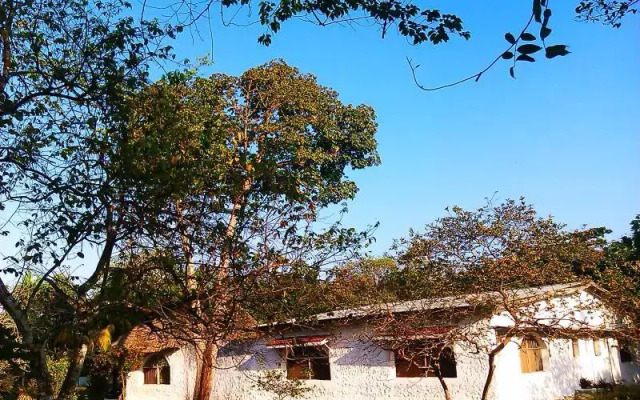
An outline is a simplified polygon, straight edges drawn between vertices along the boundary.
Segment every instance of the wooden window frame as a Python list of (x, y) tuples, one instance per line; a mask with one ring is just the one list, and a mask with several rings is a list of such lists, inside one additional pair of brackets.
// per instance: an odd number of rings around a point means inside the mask
[[(458, 378), (457, 365), (453, 348), (440, 343), (434, 344), (433, 341), (427, 341), (431, 343), (424, 343), (424, 341), (418, 341), (402, 351), (398, 350), (394, 350), (394, 358), (396, 374), (396, 378), (410, 378), (437, 377), (436, 368), (439, 368), (442, 378)], [(438, 360), (434, 360), (436, 355), (439, 355)], [(432, 354), (423, 354), (425, 351)], [(406, 350), (410, 350), (408, 355)], [(428, 346), (427, 350), (424, 349)], [(448, 357), (445, 353), (449, 354)], [(415, 353), (415, 355), (409, 355)]]
[(531, 335), (523, 337), (520, 346), (520, 350), (521, 372), (525, 374), (539, 372), (543, 372), (547, 369), (545, 364), (545, 357), (548, 357), (548, 347), (541, 338)]
[(157, 354), (149, 357), (143, 365), (143, 383), (146, 385), (170, 385), (171, 381), (170, 366), (167, 359), (162, 354)]

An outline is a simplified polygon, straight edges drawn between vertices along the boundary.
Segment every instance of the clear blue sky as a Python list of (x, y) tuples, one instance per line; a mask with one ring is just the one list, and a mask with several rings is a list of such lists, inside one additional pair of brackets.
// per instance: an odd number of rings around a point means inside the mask
[[(418, 228), (444, 214), (445, 206), (477, 207), (496, 192), (496, 200), (524, 196), (544, 215), (552, 215), (572, 228), (603, 225), (613, 229), (613, 238), (628, 233), (628, 223), (640, 210), (640, 72), (640, 17), (629, 16), (620, 29), (573, 21), (575, 1), (554, 2), (551, 41), (570, 44), (570, 56), (519, 67), (516, 80), (510, 79), (506, 61), (485, 75), (481, 81), (437, 92), (422, 92), (413, 84), (406, 56), (421, 64), (419, 76), (426, 86), (446, 83), (477, 71), (505, 47), (504, 32), (516, 32), (528, 17), (529, 1), (451, 1), (435, 1), (435, 7), (459, 14), (472, 34), (471, 41), (458, 40), (434, 47), (430, 45), (411, 46), (402, 38), (392, 35), (382, 41), (376, 28), (317, 27), (301, 22), (287, 22), (268, 49), (256, 43), (262, 27), (237, 28), (213, 24), (213, 44), (204, 30), (204, 40), (181, 36), (175, 47), (179, 57), (195, 58), (213, 52), (214, 65), (206, 71), (235, 74), (275, 58), (282, 58), (302, 71), (316, 74), (320, 83), (338, 90), (344, 102), (369, 104), (375, 108), (379, 123), (378, 137), (382, 166), (351, 174), (361, 189), (344, 223), (363, 229), (379, 220), (373, 254), (383, 254), (395, 238), (406, 235), (409, 227)], [(0, 242), (0, 251), (10, 255), (13, 241)], [(96, 254), (86, 251), (90, 266)]]
[(556, 2), (551, 23), (553, 32), (548, 41), (568, 44), (572, 53), (568, 56), (519, 66), (515, 80), (508, 77), (508, 62), (501, 63), (478, 82), (436, 92), (423, 92), (413, 84), (405, 56), (420, 64), (419, 77), (427, 86), (446, 83), (477, 71), (505, 47), (504, 34), (508, 29), (515, 33), (528, 18), (529, 2), (484, 1), (480, 2), (455, 1), (435, 5), (461, 16), (473, 37), (468, 41), (457, 39), (447, 44), (412, 46), (395, 34), (383, 40), (376, 28), (318, 27), (302, 22), (287, 22), (268, 49), (255, 42), (262, 30), (258, 25), (247, 28), (222, 27), (217, 21), (213, 25), (213, 41), (181, 37), (176, 50), (179, 56), (192, 58), (213, 52), (214, 65), (206, 71), (236, 74), (274, 58), (281, 58), (302, 71), (316, 74), (320, 83), (336, 89), (344, 102), (369, 104), (375, 108), (379, 123), (378, 137), (382, 166), (351, 174), (361, 189), (355, 201), (351, 203), (346, 223), (362, 228), (379, 220), (378, 241), (373, 250), (377, 255), (387, 250), (393, 239), (405, 235), (410, 227), (418, 228), (442, 215), (446, 206), (478, 207), (496, 192), (497, 200), (524, 196), (544, 215), (551, 214), (574, 229), (582, 225), (610, 227), (615, 237), (627, 233), (629, 221), (640, 211), (640, 134), (638, 102), (640, 98), (640, 17), (629, 16), (620, 29), (575, 22), (573, 1)]

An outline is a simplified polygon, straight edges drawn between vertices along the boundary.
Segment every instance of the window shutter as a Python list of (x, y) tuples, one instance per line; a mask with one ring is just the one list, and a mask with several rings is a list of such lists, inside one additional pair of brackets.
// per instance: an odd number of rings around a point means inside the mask
[(144, 384), (157, 384), (157, 370), (154, 366), (149, 368), (144, 368), (143, 373), (144, 371)]
[(521, 370), (524, 374), (530, 372), (528, 359), (529, 359), (527, 350), (524, 346), (524, 342), (520, 349), (520, 354)]
[(601, 354), (601, 352), (600, 339), (594, 339), (593, 341), (594, 353), (596, 356), (600, 356)]
[(533, 371), (543, 371), (544, 367), (543, 366), (543, 362), (542, 353), (541, 349), (537, 349), (534, 351), (532, 351), (534, 362), (534, 367)]
[(580, 353), (579, 348), (579, 343), (578, 339), (573, 339), (572, 341), (573, 357), (575, 358), (579, 357)]
[(541, 371), (545, 371), (544, 358), (544, 354), (547, 350), (543, 342), (533, 337), (526, 337), (522, 339), (520, 350), (521, 369), (523, 373), (528, 373)]

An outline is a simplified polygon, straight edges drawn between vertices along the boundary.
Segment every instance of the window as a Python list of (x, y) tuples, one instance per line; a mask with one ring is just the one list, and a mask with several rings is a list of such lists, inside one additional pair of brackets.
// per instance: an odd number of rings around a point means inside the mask
[(287, 379), (303, 379), (330, 380), (330, 364), (328, 351), (327, 347), (303, 346), (297, 347), (288, 347), (286, 350), (287, 374)]
[(600, 339), (594, 339), (593, 342), (593, 347), (595, 356), (600, 356), (601, 354), (601, 346)]
[(543, 356), (547, 354), (546, 346), (542, 340), (533, 336), (527, 336), (522, 339), (522, 342), (520, 348), (521, 369), (523, 373), (529, 373), (543, 371), (544, 369), (544, 365)]
[(157, 354), (152, 356), (148, 358), (143, 367), (144, 379), (144, 384), (170, 384), (170, 368), (168, 363), (165, 357), (161, 355)]
[(574, 358), (578, 358), (580, 356), (579, 345), (579, 340), (577, 339), (572, 339), (573, 356)]
[(442, 377), (449, 378), (457, 377), (457, 373), (455, 357), (453, 350), (440, 343), (429, 341), (426, 342), (422, 341), (414, 344), (405, 349), (395, 350), (395, 357), (396, 377), (436, 377), (440, 373)]
[(634, 356), (632, 352), (626, 347), (621, 347), (620, 350), (620, 359), (622, 363), (626, 363), (633, 362), (634, 360)]

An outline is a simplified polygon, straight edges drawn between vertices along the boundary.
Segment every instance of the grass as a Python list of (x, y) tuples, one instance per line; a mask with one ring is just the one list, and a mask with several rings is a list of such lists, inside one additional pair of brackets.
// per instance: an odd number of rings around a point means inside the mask
[(584, 393), (574, 395), (574, 400), (640, 400), (640, 386), (618, 386), (610, 390), (593, 393)]

